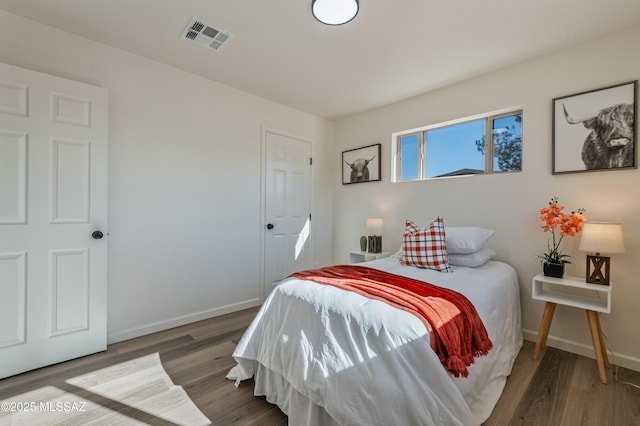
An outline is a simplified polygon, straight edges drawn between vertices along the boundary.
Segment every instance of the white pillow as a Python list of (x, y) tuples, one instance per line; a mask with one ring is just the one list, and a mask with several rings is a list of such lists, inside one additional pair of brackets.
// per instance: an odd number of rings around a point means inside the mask
[(476, 252), (484, 248), (488, 240), (492, 235), (496, 231), (479, 227), (468, 226), (466, 227), (445, 227), (446, 237), (446, 243), (448, 254), (467, 254)]
[(465, 254), (449, 254), (448, 259), (450, 264), (455, 266), (474, 267), (478, 267), (483, 265), (491, 259), (496, 253), (492, 250), (485, 247), (473, 253)]

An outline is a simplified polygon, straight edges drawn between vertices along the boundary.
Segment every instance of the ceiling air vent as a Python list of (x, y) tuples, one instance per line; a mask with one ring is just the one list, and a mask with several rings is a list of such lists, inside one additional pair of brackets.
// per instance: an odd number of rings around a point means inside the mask
[(213, 27), (201, 20), (194, 17), (184, 30), (183, 34), (183, 38), (189, 40), (202, 46), (210, 48), (217, 51), (222, 49), (232, 38), (234, 34), (222, 29)]

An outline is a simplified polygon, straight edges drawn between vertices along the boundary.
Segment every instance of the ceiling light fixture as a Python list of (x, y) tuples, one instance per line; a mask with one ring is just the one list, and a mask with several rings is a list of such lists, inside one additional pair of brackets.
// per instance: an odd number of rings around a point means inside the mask
[(312, 0), (312, 12), (314, 17), (320, 22), (327, 25), (342, 25), (354, 19), (358, 12), (359, 8), (359, 0)]

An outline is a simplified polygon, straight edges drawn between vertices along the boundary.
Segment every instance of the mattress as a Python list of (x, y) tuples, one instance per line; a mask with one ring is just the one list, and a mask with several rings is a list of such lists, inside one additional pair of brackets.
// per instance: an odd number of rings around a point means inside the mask
[(239, 381), (255, 377), (255, 395), (263, 395), (289, 416), (289, 423), (297, 425), (467, 425), (480, 424), (487, 419), (500, 396), (522, 343), (519, 289), (515, 270), (504, 262), (490, 261), (477, 268), (455, 267), (451, 274), (402, 265), (396, 258), (386, 258), (360, 264), (392, 273), (410, 277), (455, 290), (468, 298), (474, 304), (495, 347), (487, 355), (477, 358), (469, 368), (469, 377), (457, 379), (447, 372), (429, 345), (429, 334), (423, 322), (413, 315), (382, 302), (334, 287), (292, 278), (285, 280), (272, 291), (236, 347), (233, 356), (237, 364), (226, 377)]

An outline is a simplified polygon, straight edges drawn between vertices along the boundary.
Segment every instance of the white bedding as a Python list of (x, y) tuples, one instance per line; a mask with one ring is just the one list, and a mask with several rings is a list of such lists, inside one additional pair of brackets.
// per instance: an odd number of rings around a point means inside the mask
[(444, 273), (402, 265), (393, 257), (360, 264), (393, 273), (419, 279), (458, 291), (466, 296), (475, 306), (495, 346), (487, 356), (479, 357), (469, 369), (469, 378), (455, 378), (446, 371), (429, 345), (429, 335), (423, 322), (413, 315), (384, 303), (333, 287), (296, 279), (287, 279), (274, 289), (241, 339), (233, 355), (238, 364), (229, 372), (228, 378), (238, 381), (255, 376), (255, 395), (266, 395), (268, 401), (277, 404), (288, 417), (291, 425), (479, 425), (488, 418), (500, 395), (522, 343), (519, 291), (516, 273), (511, 266), (493, 260), (478, 268), (455, 267), (453, 273)]

